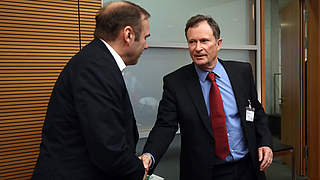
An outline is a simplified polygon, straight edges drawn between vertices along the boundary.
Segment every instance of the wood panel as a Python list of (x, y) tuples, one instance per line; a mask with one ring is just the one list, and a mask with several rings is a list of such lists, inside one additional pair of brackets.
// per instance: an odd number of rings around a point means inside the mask
[(302, 44), (301, 19), (301, 8), (299, 0), (293, 0), (285, 7), (280, 10), (281, 26), (281, 62), (282, 60), (281, 70), (282, 74), (281, 79), (282, 100), (281, 109), (282, 118), (281, 125), (281, 139), (284, 144), (292, 145), (295, 151), (296, 169), (296, 173), (300, 174), (304, 174), (304, 158), (303, 154), (304, 138), (304, 128), (302, 116), (302, 109), (303, 105), (302, 100), (302, 85), (303, 87), (302, 79), (304, 71), (302, 73), (301, 63), (304, 62), (301, 48)]
[(92, 39), (95, 25), (95, 16), (98, 10), (101, 6), (101, 1), (97, 0), (67, 0), (39, 0), (35, 1), (31, 0), (1, 0), (0, 3), (0, 179), (30, 179), (38, 156), (41, 139), (41, 132), (49, 99), (55, 82), (60, 72), (71, 57), (79, 51), (80, 38), (83, 46)]
[[(95, 15), (94, 17), (91, 11), (87, 11), (88, 9), (93, 10), (95, 10), (96, 13), (100, 6), (101, 8), (101, 2), (100, 4), (92, 2), (86, 1), (80, 1), (79, 6), (80, 4), (80, 24), (81, 42), (81, 47), (83, 47), (91, 41), (91, 40), (94, 36), (94, 31), (91, 30), (94, 29), (95, 25)], [(82, 8), (85, 7), (87, 8)]]
[(307, 30), (308, 47), (307, 54), (308, 59), (307, 64), (307, 119), (308, 145), (309, 149), (308, 158), (308, 175), (310, 178), (310, 180), (320, 180), (320, 161), (319, 163), (320, 155), (320, 120), (320, 98), (319, 94), (320, 90), (320, 80), (319, 76), (320, 62), (320, 18), (320, 4), (318, 0), (308, 0), (307, 3), (308, 16), (307, 23), (308, 21)]

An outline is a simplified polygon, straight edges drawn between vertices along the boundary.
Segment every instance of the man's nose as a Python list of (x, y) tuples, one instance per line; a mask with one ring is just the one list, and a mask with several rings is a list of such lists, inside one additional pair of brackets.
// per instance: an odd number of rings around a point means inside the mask
[(201, 51), (202, 50), (202, 46), (200, 42), (197, 42), (196, 45), (196, 51)]

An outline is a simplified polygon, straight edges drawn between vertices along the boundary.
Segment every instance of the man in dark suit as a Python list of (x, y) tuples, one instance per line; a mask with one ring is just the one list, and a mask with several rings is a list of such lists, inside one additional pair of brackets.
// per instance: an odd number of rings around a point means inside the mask
[(61, 73), (56, 83), (51, 96), (43, 128), (39, 156), (32, 179), (37, 180), (57, 179), (96, 180), (102, 179), (107, 180), (142, 180), (145, 174), (145, 169), (142, 162), (136, 154), (136, 144), (138, 140), (138, 133), (132, 108), (122, 73), (123, 69), (128, 65), (135, 65), (144, 49), (148, 48), (146, 38), (150, 35), (148, 19), (150, 15), (146, 10), (130, 2), (124, 1), (110, 3), (101, 10), (96, 17), (95, 39), (87, 45), (70, 60)]
[(266, 179), (263, 170), (270, 166), (273, 156), (271, 148), (271, 134), (268, 128), (266, 115), (257, 98), (257, 94), (250, 64), (230, 61), (223, 61), (216, 57), (222, 45), (219, 27), (211, 17), (200, 15), (196, 15), (188, 20), (185, 30), (189, 50), (193, 63), (185, 66), (164, 77), (164, 88), (162, 99), (159, 105), (157, 120), (147, 140), (142, 158), (146, 166), (153, 166), (148, 174), (152, 173), (180, 127), (181, 141), (180, 168), (180, 180), (247, 180)]

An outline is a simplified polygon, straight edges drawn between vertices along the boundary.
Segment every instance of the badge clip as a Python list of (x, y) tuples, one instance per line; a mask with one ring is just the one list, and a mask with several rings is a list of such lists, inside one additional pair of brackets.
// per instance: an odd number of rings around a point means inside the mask
[(251, 102), (248, 98), (248, 102), (249, 104), (247, 108), (246, 106), (246, 121), (253, 122), (254, 120), (254, 116), (255, 110), (253, 107), (252, 109)]

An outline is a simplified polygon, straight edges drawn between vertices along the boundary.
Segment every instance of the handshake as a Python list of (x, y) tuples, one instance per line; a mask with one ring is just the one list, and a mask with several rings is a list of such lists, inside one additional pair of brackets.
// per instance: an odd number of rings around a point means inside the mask
[(140, 156), (139, 157), (139, 158), (142, 162), (144, 166), (145, 170), (145, 174), (144, 175), (143, 180), (147, 180), (147, 177), (149, 169), (152, 164), (152, 158), (150, 154), (146, 153), (145, 153)]

